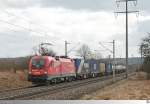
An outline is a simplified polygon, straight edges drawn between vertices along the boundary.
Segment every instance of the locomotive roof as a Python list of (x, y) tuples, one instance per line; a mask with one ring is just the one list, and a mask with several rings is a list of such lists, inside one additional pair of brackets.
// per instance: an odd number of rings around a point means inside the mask
[(59, 61), (70, 62), (72, 59), (71, 58), (59, 57), (46, 56), (33, 56), (32, 59), (36, 59), (40, 58), (52, 60), (52, 59), (57, 60), (58, 57)]

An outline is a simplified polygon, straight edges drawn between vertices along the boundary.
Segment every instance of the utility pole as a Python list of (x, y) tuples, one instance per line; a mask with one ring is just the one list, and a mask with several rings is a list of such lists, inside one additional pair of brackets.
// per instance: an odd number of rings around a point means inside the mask
[(128, 0), (126, 0), (126, 78), (128, 78)]
[(141, 67), (143, 70), (143, 43), (140, 48), (141, 48)]
[(115, 40), (113, 40), (113, 67), (114, 65), (113, 71), (113, 75), (114, 81), (115, 83), (115, 71), (116, 67), (115, 62)]
[[(106, 42), (109, 43), (113, 44), (113, 49), (111, 50), (107, 48), (100, 42), (100, 45), (104, 47), (104, 48), (113, 54), (113, 67), (114, 65), (113, 74), (113, 81), (115, 81), (115, 68), (116, 70), (115, 63), (115, 40), (111, 41), (113, 42)], [(109, 56), (109, 61), (110, 59), (110, 54)]]
[(113, 40), (113, 59), (115, 59), (115, 40)]
[(114, 65), (113, 72), (113, 80), (115, 83), (115, 71), (116, 67), (115, 62), (115, 40), (112, 41), (114, 42), (109, 42), (113, 44), (113, 52), (112, 50), (113, 56), (113, 67)]
[(69, 44), (71, 44), (66, 41), (65, 42), (65, 55), (67, 58), (67, 45)]
[(126, 5), (125, 6), (126, 10), (125, 8), (125, 11), (119, 12), (114, 12), (118, 14), (119, 13), (125, 13), (126, 15), (126, 78), (128, 78), (128, 13), (136, 13), (140, 11), (128, 11), (128, 2), (131, 1), (136, 3), (134, 3), (136, 7), (137, 3), (137, 0), (116, 0), (116, 3), (123, 2), (125, 2)]

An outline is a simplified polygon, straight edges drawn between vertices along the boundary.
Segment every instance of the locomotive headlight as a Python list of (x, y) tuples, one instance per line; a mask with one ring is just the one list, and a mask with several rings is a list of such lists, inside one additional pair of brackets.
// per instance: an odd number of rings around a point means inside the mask
[(44, 73), (45, 74), (47, 74), (46, 70)]
[(30, 74), (31, 74), (31, 71), (27, 72)]

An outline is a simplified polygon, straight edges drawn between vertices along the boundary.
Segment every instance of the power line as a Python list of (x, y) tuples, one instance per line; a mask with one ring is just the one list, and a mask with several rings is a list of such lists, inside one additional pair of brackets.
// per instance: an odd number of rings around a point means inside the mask
[[(29, 23), (29, 24), (33, 24), (37, 26), (44, 28), (43, 29), (47, 28), (46, 31), (40, 32), (38, 32), (32, 29), (21, 26), (18, 25), (18, 26), (14, 24), (10, 23), (8, 24), (12, 25), (22, 28), (26, 29), (26, 30), (40, 34), (42, 34), (43, 36), (43, 34), (49, 37), (48, 33), (47, 35), (47, 30), (48, 30), (50, 29), (46, 27), (36, 23), (31, 22), (33, 21), (28, 20), (24, 17), (19, 16), (9, 12), (3, 9), (1, 9), (1, 11), (11, 16), (13, 16), (17, 18), (19, 17), (21, 19)], [(60, 42), (62, 40), (63, 41), (65, 40), (59, 39)], [(8, 23), (8, 21), (3, 21), (6, 22)], [(55, 41), (56, 41), (56, 40), (55, 39)]]
[[(1, 9), (1, 11), (11, 16), (13, 16), (17, 18), (19, 17), (21, 19), (29, 23), (30, 24), (31, 24), (44, 28), (42, 29), (48, 28), (45, 30), (49, 30), (49, 28), (45, 26), (35, 23), (33, 23), (33, 21), (28, 20), (27, 17), (21, 16), (19, 16), (11, 12), (9, 12), (3, 9)], [(43, 31), (45, 32), (38, 32), (32, 29), (26, 28), (29, 29), (28, 31), (34, 32), (39, 34), (43, 34), (47, 36), (50, 36), (46, 33), (48, 32)], [(55, 41), (59, 40), (57, 41), (63, 41), (64, 42), (66, 40), (59, 37), (59, 39), (55, 40)], [(60, 34), (59, 32), (58, 34)], [(28, 18), (29, 18), (29, 17), (28, 16)], [(11, 23), (11, 25), (12, 25), (12, 24)], [(57, 30), (57, 32), (58, 32), (58, 31)]]
[[(9, 24), (9, 25), (12, 25), (16, 27), (22, 28), (28, 31), (31, 31), (39, 34), (42, 34), (42, 33), (39, 33), (35, 31), (32, 31), (32, 30), (28, 30), (28, 28), (19, 25), (16, 25), (9, 22), (7, 21), (0, 20), (2, 22)], [(10, 38), (11, 37), (15, 38), (15, 39), (18, 38), (18, 36), (14, 36), (14, 35), (7, 34), (7, 35), (9, 35), (9, 36), (7, 36), (8, 37)], [(6, 29), (13, 31), (13, 32), (20, 32), (9, 28)], [(44, 42), (44, 40), (43, 40), (44, 38), (42, 39), (40, 38), (40, 40), (38, 40), (41, 43), (41, 42)], [(29, 38), (26, 38), (24, 37), (25, 40), (29, 40)], [(54, 43), (51, 39), (51, 42)], [(21, 36), (20, 38), (22, 38)], [(1, 33), (4, 34), (4, 33)], [(6, 35), (5, 35), (6, 38)], [(31, 38), (30, 38), (31, 41)], [(6, 33), (5, 33), (6, 34)]]
[[(2, 35), (0, 35), (1, 36), (8, 37), (9, 38), (13, 38), (17, 40), (19, 38), (26, 40), (30, 40), (31, 42), (31, 38), (34, 39), (30, 36), (31, 37), (23, 37), (20, 35), (17, 36), (13, 34), (13, 35), (9, 33), (4, 32), (0, 32), (0, 34), (4, 34)], [(19, 32), (19, 33), (23, 31), (19, 31), (8, 28), (5, 29), (12, 31), (16, 33)], [(43, 42), (44, 37), (43, 39), (41, 38), (39, 38), (41, 39), (36, 42)], [(7, 35), (4, 35), (5, 33)], [(41, 37), (43, 36), (39, 36)], [(34, 41), (33, 39), (32, 41)], [(25, 34), (25, 36), (26, 36), (26, 35)], [(18, 36), (19, 36), (19, 37), (18, 38)]]
[[(0, 22), (2, 22), (13, 26), (21, 28), (30, 32), (36, 33), (42, 35), (42, 36), (45, 35), (47, 34), (41, 33), (43, 32), (38, 32), (34, 30), (28, 28), (20, 25), (14, 24), (8, 21), (2, 20), (0, 20)], [(55, 37), (47, 35), (48, 37), (52, 38), (56, 38)], [(59, 41), (60, 41), (60, 40), (59, 39)]]
[(100, 45), (108, 51), (112, 53), (114, 52), (105, 46), (100, 42), (99, 43)]
[(69, 53), (75, 49), (80, 43), (81, 42), (77, 43), (77, 45), (76, 45), (71, 49), (66, 53)]
[(17, 14), (14, 14), (3, 9), (1, 9), (1, 11), (11, 16), (13, 16), (17, 18), (19, 17), (21, 19), (29, 23), (29, 24), (33, 24), (37, 26), (44, 28), (42, 29), (48, 28), (46, 27), (36, 23), (33, 23), (33, 21), (27, 20), (25, 17), (16, 15)]
[(41, 35), (45, 34), (44, 35), (46, 34), (39, 32), (33, 30), (20, 25), (17, 25), (10, 22), (4, 20), (0, 20), (0, 22), (7, 23), (5, 24), (13, 25), (13, 26), (21, 28), (25, 30), (39, 34), (43, 34)]
[[(12, 23), (8, 21), (2, 20), (0, 20), (0, 22), (2, 22), (13, 26), (21, 28), (30, 32), (33, 32), (38, 34), (45, 35), (50, 37), (46, 32), (42, 32), (36, 31), (34, 30), (20, 25)], [(18, 17), (27, 22), (30, 24), (35, 24), (33, 25), (39, 26), (45, 28), (45, 27), (38, 24), (31, 22), (33, 21), (28, 21), (27, 19), (23, 18), (21, 18), (21, 17), (7, 11), (3, 10), (0, 10), (7, 14), (11, 16), (13, 16), (17, 18), (18, 18)], [(56, 42), (58, 40), (59, 41), (63, 41), (64, 43), (64, 40), (60, 38), (54, 41)], [(11, 29), (12, 31), (17, 32), (17, 31)], [(17, 37), (16, 35), (15, 37)], [(13, 35), (13, 37), (14, 37), (14, 36)], [(51, 35), (51, 37), (52, 37), (52, 36)], [(52, 41), (52, 40), (51, 39), (51, 41)], [(54, 43), (54, 42), (53, 41), (53, 43)]]
[[(0, 21), (1, 22), (6, 23), (10, 25), (12, 25), (16, 27), (23, 28), (25, 30), (33, 32), (40, 34), (44, 35), (42, 34), (44, 33), (40, 33), (35, 31), (22, 26), (11, 23), (7, 21), (1, 20)], [(17, 31), (11, 29), (12, 31), (17, 32)], [(52, 44), (53, 43), (55, 42), (51, 40)], [(60, 39), (59, 40), (60, 42)], [(62, 39), (62, 41), (63, 41), (63, 40)]]

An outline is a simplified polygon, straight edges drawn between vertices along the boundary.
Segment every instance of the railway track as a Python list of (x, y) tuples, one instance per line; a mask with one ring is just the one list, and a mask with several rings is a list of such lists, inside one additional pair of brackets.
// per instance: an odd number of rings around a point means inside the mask
[[(40, 87), (32, 88), (23, 89), (14, 91), (5, 92), (0, 94), (0, 99), (3, 100), (9, 100), (13, 99), (22, 98), (27, 96), (31, 96), (37, 94), (49, 91), (50, 89), (50, 91), (60, 89), (58, 88), (66, 87), (73, 84), (73, 85), (76, 84), (83, 83), (83, 81), (85, 82), (86, 81), (86, 82), (92, 79), (87, 79), (87, 80), (75, 81), (76, 82), (67, 83), (63, 83), (55, 85), (45, 86)], [(96, 80), (101, 78), (95, 78), (97, 79), (94, 78), (91, 80)]]
[(0, 90), (0, 94), (6, 92), (19, 90), (24, 89), (35, 87), (38, 87), (38, 85), (32, 85), (34, 86), (30, 86), (22, 87), (14, 88), (10, 89)]
[(99, 81), (103, 81), (107, 80), (112, 79), (112, 76), (108, 76), (110, 77), (102, 77), (101, 79), (97, 78), (99, 79), (89, 80), (81, 83), (75, 84), (70, 84), (69, 86), (57, 88), (57, 89), (50, 90), (47, 92), (43, 92), (35, 95), (27, 96), (19, 99), (24, 100), (26, 100), (40, 98), (42, 96), (46, 96), (47, 95), (51, 96), (52, 94), (52, 96), (58, 93), (63, 92), (67, 92), (68, 90), (72, 90), (76, 88), (80, 88), (79, 87), (88, 85), (99, 82)]
[[(0, 99), (3, 100), (21, 99), (33, 99), (37, 97), (38, 98), (40, 96), (45, 96), (47, 94), (54, 94), (58, 92), (64, 91), (69, 89), (73, 89), (73, 88), (82, 86), (94, 83), (97, 83), (99, 81), (104, 81), (110, 79), (112, 79), (112, 76), (103, 76), (105, 77), (100, 77), (87, 79), (83, 80), (75, 81), (68, 83), (64, 82), (66, 83), (62, 83), (55, 85), (46, 86), (34, 87), (23, 89), (16, 90), (4, 92), (2, 93), (0, 93)], [(119, 77), (124, 78), (125, 74), (123, 73), (118, 75), (115, 77)]]

